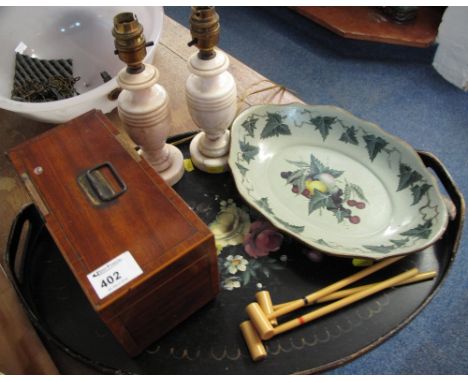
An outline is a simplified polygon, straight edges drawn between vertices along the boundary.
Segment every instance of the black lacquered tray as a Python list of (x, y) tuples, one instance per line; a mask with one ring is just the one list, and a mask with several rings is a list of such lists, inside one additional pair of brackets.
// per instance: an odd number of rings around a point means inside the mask
[[(253, 300), (256, 291), (268, 289), (276, 303), (299, 298), (357, 271), (350, 259), (325, 256), (321, 262), (313, 262), (303, 254), (303, 246), (286, 236), (280, 250), (265, 257), (253, 258), (244, 252), (242, 245), (226, 246), (219, 255), (220, 281), (222, 288), (218, 297), (154, 344), (136, 358), (129, 358), (90, 306), (45, 227), (35, 206), (31, 205), (23, 209), (12, 225), (6, 256), (7, 272), (31, 319), (53, 356), (70, 357), (100, 373), (185, 374), (268, 374), (317, 373), (340, 365), (353, 359), (377, 346), (406, 325), (428, 304), (446, 275), (456, 254), (464, 217), (464, 200), (444, 166), (432, 154), (419, 152), (426, 165), (434, 171), (458, 211), (455, 218), (451, 220), (443, 237), (433, 246), (414, 254), (366, 279), (365, 283), (378, 281), (416, 266), (422, 271), (437, 270), (437, 279), (416, 284), (390, 289), (266, 342), (268, 358), (258, 363), (252, 363), (238, 326), (246, 318), (244, 307)], [(215, 220), (221, 205), (234, 204), (248, 214), (252, 222), (262, 218), (257, 213), (249, 209), (239, 196), (230, 174), (206, 174), (196, 170), (185, 174), (183, 178), (174, 188), (207, 224)], [(229, 273), (229, 266), (238, 255), (247, 260), (246, 271), (241, 267), (234, 273)], [(187, 142), (180, 146), (185, 157), (189, 156)], [(19, 251), (19, 243), (22, 236), (26, 236), (24, 247)]]

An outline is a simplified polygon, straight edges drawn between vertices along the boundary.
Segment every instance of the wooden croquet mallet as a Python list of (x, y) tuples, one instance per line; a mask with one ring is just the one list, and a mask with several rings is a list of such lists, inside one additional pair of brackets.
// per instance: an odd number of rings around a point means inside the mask
[[(418, 272), (416, 268), (391, 278), (379, 283), (376, 283), (366, 289), (337, 301), (305, 315), (281, 325), (277, 328), (273, 329), (273, 336), (309, 322), (348, 305), (352, 303), (388, 288), (398, 285), (402, 285), (405, 281), (414, 279)], [(267, 355), (265, 347), (256, 329), (249, 320), (240, 323), (240, 328), (252, 359), (255, 361), (263, 360)], [(433, 272), (426, 272), (427, 275)]]
[(401, 274), (390, 278), (378, 283), (366, 289), (343, 298), (311, 312), (281, 324), (274, 328), (269, 321), (264, 319), (264, 315), (259, 306), (257, 311), (250, 311), (254, 319), (251, 318), (252, 323), (256, 330), (259, 337), (263, 340), (268, 340), (275, 336), (312, 321), (325, 315), (333, 312), (378, 292), (393, 286), (416, 275), (418, 272), (418, 268), (414, 268)]
[[(360, 286), (339, 290), (317, 300), (316, 303), (320, 303), (337, 300), (355, 293), (377, 284), (378, 283), (373, 283)], [(427, 272), (421, 272), (409, 279), (403, 281), (394, 286), (401, 286), (419, 282), (428, 280), (433, 278), (437, 276), (437, 271), (429, 271)], [(266, 315), (269, 314), (270, 309), (277, 310), (284, 307), (288, 305), (292, 302), (299, 301), (300, 299), (279, 304), (272, 305), (271, 308), (267, 308), (269, 311), (265, 310), (263, 305), (262, 305), (257, 296), (257, 301), (264, 311)], [(256, 296), (261, 293), (265, 292), (268, 293), (267, 291), (257, 292)], [(267, 299), (263, 297), (263, 301), (267, 301)], [(270, 299), (271, 302), (271, 296)]]
[[(306, 296), (302, 299), (296, 300), (285, 306), (269, 314), (265, 315), (259, 304), (255, 301), (247, 306), (246, 311), (255, 328), (257, 328), (262, 325), (261, 322), (268, 322), (268, 321), (289, 313), (315, 302), (321, 298), (345, 287), (379, 270), (396, 262), (405, 257), (406, 256), (399, 256), (397, 257), (389, 258), (375, 264), (356, 273), (315, 292)], [(254, 321), (258, 319), (258, 323)]]

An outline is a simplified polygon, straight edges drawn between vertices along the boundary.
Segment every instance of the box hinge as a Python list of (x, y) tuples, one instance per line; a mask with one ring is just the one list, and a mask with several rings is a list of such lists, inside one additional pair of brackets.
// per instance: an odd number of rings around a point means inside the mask
[(49, 214), (49, 210), (46, 205), (27, 173), (22, 173), (21, 178), (28, 192), (32, 198), (36, 206), (40, 212), (43, 217), (47, 216)]
[(136, 162), (140, 162), (142, 158), (141, 157), (138, 153), (138, 152), (135, 145), (127, 135), (122, 132), (114, 136), (121, 145), (131, 156)]

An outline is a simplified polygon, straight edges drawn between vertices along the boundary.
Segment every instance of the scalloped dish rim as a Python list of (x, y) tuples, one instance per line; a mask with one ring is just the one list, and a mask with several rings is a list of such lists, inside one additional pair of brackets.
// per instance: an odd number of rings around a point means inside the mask
[[(328, 255), (379, 260), (390, 257), (413, 253), (425, 249), (440, 239), (447, 227), (449, 218), (446, 205), (435, 176), (431, 174), (414, 148), (404, 140), (384, 130), (381, 126), (358, 117), (346, 110), (332, 105), (311, 105), (296, 102), (282, 105), (272, 104), (264, 104), (254, 105), (241, 112), (234, 120), (231, 127), (231, 142), (228, 162), (238, 191), (244, 200), (277, 228), (307, 245)], [(418, 225), (407, 230), (398, 232), (398, 236), (389, 236), (390, 240), (379, 245), (365, 245), (353, 247), (301, 235), (307, 225), (300, 226), (289, 223), (275, 214), (269, 203), (268, 197), (252, 196), (244, 183), (251, 160), (255, 161), (260, 149), (254, 145), (264, 139), (281, 139), (281, 135), (292, 135), (289, 124), (283, 123), (283, 119), (291, 118), (290, 109), (297, 114), (302, 111), (302, 115), (309, 113), (310, 120), (300, 121), (300, 125), (294, 120), (295, 128), (302, 128), (304, 124), (311, 125), (319, 138), (314, 146), (319, 146), (329, 139), (342, 131), (340, 141), (349, 144), (350, 150), (360, 150), (369, 156), (370, 166), (374, 163), (374, 159), (383, 153), (389, 142), (393, 145), (393, 150), (399, 152), (399, 160), (394, 162), (399, 168), (397, 192), (406, 193), (406, 198), (412, 198), (415, 211), (425, 197), (428, 204), (419, 208)], [(348, 194), (354, 192), (367, 202), (362, 190), (358, 185), (346, 183), (345, 187), (337, 188), (334, 181), (344, 173), (325, 165), (311, 154), (310, 164), (288, 160), (292, 165), (292, 170), (281, 174), (298, 195), (305, 195), (309, 200), (309, 215), (318, 209), (336, 217), (338, 224), (344, 222), (359, 223), (359, 217), (351, 216), (349, 205), (366, 205), (363, 201), (350, 200)], [(429, 214), (420, 211), (424, 208), (433, 208), (435, 215), (428, 218)], [(388, 154), (388, 165), (393, 174), (397, 170), (391, 167), (391, 154)], [(266, 120), (262, 129), (255, 125), (262, 118)], [(411, 159), (410, 163), (413, 167), (403, 163), (403, 159)], [(288, 116), (282, 116), (280, 111), (288, 111)], [(340, 150), (336, 151), (346, 154), (349, 150)], [(347, 126), (344, 122), (358, 122)], [(322, 116), (316, 114), (322, 112)]]

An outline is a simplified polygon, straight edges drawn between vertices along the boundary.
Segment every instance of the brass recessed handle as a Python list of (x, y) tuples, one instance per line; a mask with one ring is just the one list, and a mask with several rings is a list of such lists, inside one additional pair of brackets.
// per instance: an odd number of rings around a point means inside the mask
[[(127, 186), (114, 167), (110, 162), (105, 162), (87, 170), (79, 176), (77, 180), (80, 186), (90, 200), (95, 205), (99, 205), (113, 201), (127, 191)], [(109, 180), (104, 174), (104, 172), (108, 172), (113, 177)]]

